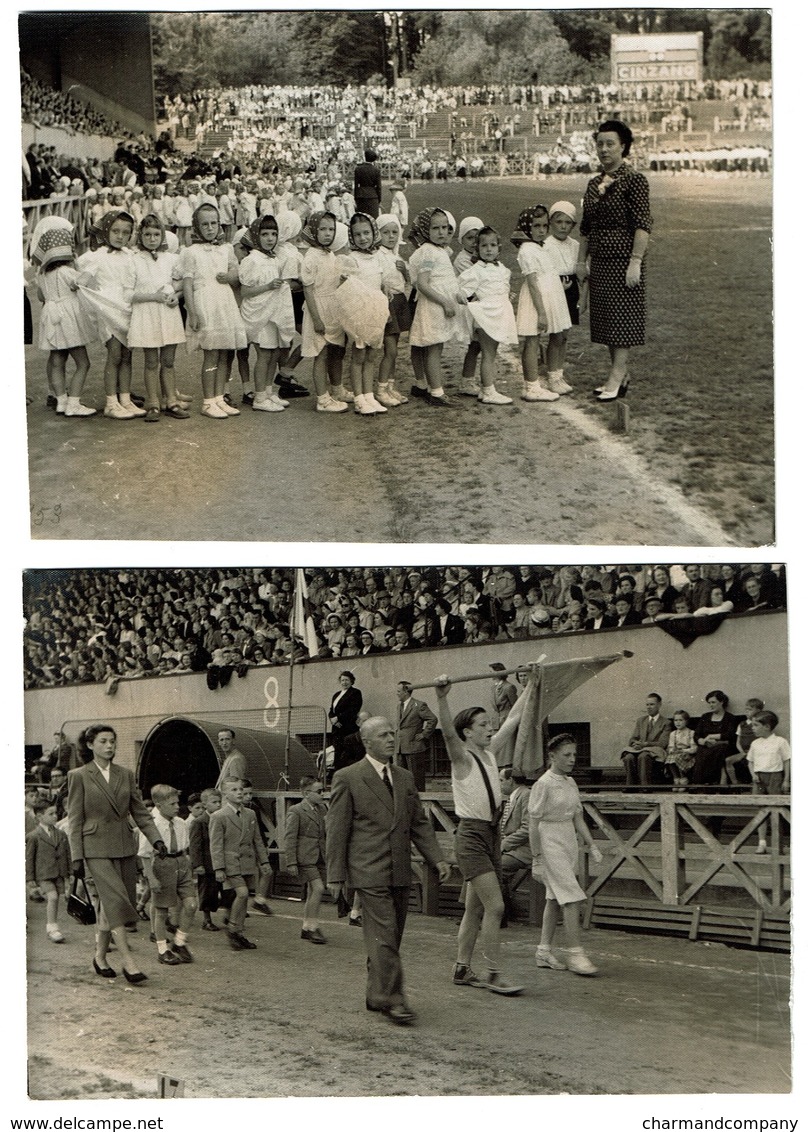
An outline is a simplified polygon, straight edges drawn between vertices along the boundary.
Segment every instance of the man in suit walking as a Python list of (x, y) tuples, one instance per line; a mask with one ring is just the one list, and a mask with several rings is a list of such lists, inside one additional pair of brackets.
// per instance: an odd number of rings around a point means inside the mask
[(416, 788), (420, 793), (426, 789), (426, 774), (428, 742), (437, 725), (437, 718), (425, 703), (412, 697), (413, 685), (407, 681), (403, 680), (397, 684), (397, 694), (399, 705), (396, 752), (400, 756), (399, 765), (403, 764), (412, 774), (415, 781)]
[(506, 666), (500, 662), (495, 662), (488, 665), (495, 673), (493, 680), (493, 704), (498, 727), (504, 723), (518, 697), (518, 689), (508, 681)]
[(646, 714), (637, 720), (631, 737), (627, 746), (621, 753), (626, 775), (626, 785), (639, 785), (647, 786), (652, 784), (653, 770), (654, 763), (664, 763), (667, 752), (668, 739), (672, 729), (671, 721), (661, 715), (661, 698), (657, 692), (651, 692), (646, 699)]
[(335, 901), (348, 885), (360, 892), (367, 961), (366, 1007), (384, 1013), (394, 1024), (405, 1025), (414, 1022), (416, 1016), (406, 1001), (399, 950), (406, 919), (412, 875), (411, 846), (413, 842), (428, 864), (438, 871), (441, 883), (448, 881), (452, 868), (444, 858), (422, 807), (410, 772), (392, 764), (397, 736), (391, 722), (382, 717), (370, 717), (359, 730), (366, 752), (363, 760), (335, 773), (326, 825), (326, 852), (328, 887)]

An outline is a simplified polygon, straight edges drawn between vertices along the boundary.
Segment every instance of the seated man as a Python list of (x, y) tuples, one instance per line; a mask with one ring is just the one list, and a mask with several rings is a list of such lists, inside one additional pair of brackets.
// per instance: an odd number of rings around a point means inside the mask
[(661, 698), (657, 692), (651, 692), (646, 699), (646, 714), (637, 720), (627, 747), (622, 751), (620, 756), (624, 763), (626, 775), (626, 785), (652, 785), (654, 777), (654, 764), (664, 764), (667, 752), (668, 739), (672, 728), (671, 721), (660, 714)]

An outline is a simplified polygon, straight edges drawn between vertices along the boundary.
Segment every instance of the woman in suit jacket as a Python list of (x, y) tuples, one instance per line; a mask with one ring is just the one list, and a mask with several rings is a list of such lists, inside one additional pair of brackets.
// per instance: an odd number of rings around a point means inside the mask
[(354, 687), (355, 677), (350, 671), (342, 671), (339, 676), (339, 689), (332, 698), (329, 713), (331, 724), (330, 740), (335, 750), (335, 763), (341, 751), (344, 739), (358, 731), (357, 717), (363, 702), (361, 691)]
[(106, 958), (112, 937), (115, 941), (127, 980), (135, 984), (146, 980), (129, 948), (125, 924), (137, 922), (136, 899), (136, 845), (129, 819), (133, 820), (152, 844), (160, 857), (166, 855), (167, 849), (143, 801), (131, 771), (113, 764), (117, 742), (115, 730), (107, 724), (96, 724), (84, 731), (83, 744), (93, 757), (83, 766), (68, 773), (68, 832), (74, 874), (83, 878), (86, 866), (95, 885), (100, 903), (93, 968), (100, 977), (113, 978), (116, 973), (109, 965)]

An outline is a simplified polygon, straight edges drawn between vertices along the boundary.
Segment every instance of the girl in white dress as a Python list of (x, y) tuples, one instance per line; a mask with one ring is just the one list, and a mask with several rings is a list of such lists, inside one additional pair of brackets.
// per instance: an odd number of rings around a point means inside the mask
[(401, 405), (410, 400), (396, 388), (395, 383), (399, 338), (401, 333), (410, 330), (412, 317), (407, 298), (411, 290), (411, 285), (407, 266), (398, 254), (401, 241), (401, 224), (393, 212), (377, 217), (380, 242), (379, 255), (385, 264), (388, 272), (388, 281), (385, 289), (388, 297), (389, 319), (385, 329), (384, 352), (379, 371), (379, 400), (386, 405), (389, 400)]
[(253, 221), (249, 231), (253, 249), (239, 264), (239, 276), (242, 298), (241, 313), (248, 339), (257, 347), (257, 358), (254, 371), (255, 394), (252, 407), (255, 411), (282, 412), (287, 405), (274, 391), (273, 382), (281, 348), (289, 346), (295, 331), (292, 298), (289, 283), (283, 276), (284, 261), (276, 252), (278, 241), (278, 224), (273, 216), (267, 215)]
[(501, 245), (499, 234), (492, 228), (485, 226), (479, 229), (476, 242), (476, 251), (470, 266), (459, 275), (458, 281), (467, 298), (469, 313), (475, 326), (474, 334), (482, 349), (481, 374), (482, 387), (478, 399), (483, 404), (508, 405), (513, 403), (512, 399), (499, 392), (495, 386), (497, 348), (501, 344), (518, 345), (518, 337), (515, 317), (510, 301), (510, 271), (499, 260)]
[(305, 304), (302, 332), (302, 356), (313, 358), (313, 375), (317, 396), (316, 412), (344, 413), (349, 405), (338, 396), (342, 383), (342, 364), (345, 347), (345, 333), (334, 312), (334, 295), (342, 280), (340, 265), (332, 249), (337, 231), (337, 218), (332, 212), (311, 213), (301, 234), (309, 246), (302, 261), (301, 280), (304, 288)]
[[(460, 249), (453, 261), (454, 272), (459, 276), (472, 265), (473, 259), (476, 255), (477, 238), (481, 229), (485, 226), (483, 220), (474, 216), (466, 216), (460, 222), (458, 232)], [(473, 333), (464, 359), (461, 376), (460, 393), (469, 396), (480, 397), (480, 383), (476, 374), (477, 365), (481, 351), (480, 340)]]
[(176, 220), (176, 233), (181, 248), (188, 245), (191, 239), (191, 230), (193, 211), (189, 195), (188, 181), (180, 181), (177, 186), (177, 194), (175, 201), (174, 213)]
[(571, 324), (563, 288), (553, 260), (543, 246), (549, 231), (549, 217), (547, 209), (540, 204), (522, 211), (516, 226), (528, 239), (519, 246), (518, 263), (524, 277), (517, 308), (517, 329), (522, 342), (522, 365), (524, 381), (523, 401), (555, 401), (560, 395), (542, 383), (539, 374), (539, 335), (545, 332), (552, 334), (568, 329)]
[(416, 249), (409, 261), (409, 269), (419, 295), (410, 333), (412, 361), (415, 372), (423, 371), (429, 388), (421, 394), (430, 406), (454, 408), (457, 404), (446, 396), (443, 389), (440, 362), (444, 344), (450, 342), (468, 343), (470, 337), (467, 322), (460, 314), (466, 300), (458, 287), (448, 250), (454, 226), (444, 209), (426, 208), (415, 218), (409, 236)]
[[(554, 263), (563, 288), (572, 326), (579, 323), (581, 294), (575, 271), (578, 256), (579, 242), (569, 236), (576, 224), (576, 208), (569, 201), (556, 201), (549, 210), (550, 233), (544, 246)], [(564, 330), (550, 335), (547, 354), (548, 386), (551, 390), (560, 394), (570, 393), (573, 389), (563, 377), (568, 331)]]
[[(533, 876), (545, 885), (546, 895), (540, 942), (536, 954), (536, 966), (556, 970), (568, 969), (579, 975), (595, 975), (597, 970), (583, 950), (581, 943), (579, 909), (586, 896), (576, 879), (580, 838), (589, 848), (591, 857), (598, 864), (603, 859), (585, 822), (577, 785), (570, 776), (576, 760), (576, 746), (571, 734), (561, 734), (551, 738), (547, 748), (550, 767), (533, 785), (528, 806), (530, 844), (533, 857)], [(566, 964), (553, 955), (551, 948), (558, 920), (558, 907), (561, 906), (568, 947), (568, 958)]]
[(144, 352), (144, 380), (146, 389), (145, 420), (150, 423), (159, 421), (161, 400), (166, 404), (166, 414), (177, 419), (187, 419), (189, 414), (177, 395), (174, 371), (176, 346), (186, 340), (179, 308), (178, 284), (174, 276), (178, 257), (168, 250), (164, 225), (155, 212), (145, 216), (139, 227), (134, 257), (135, 271), (132, 318), (130, 323), (128, 343), (130, 348), (142, 348)]
[(130, 213), (114, 208), (102, 215), (97, 234), (100, 245), (96, 250), (85, 253), (77, 262), (80, 272), (79, 287), (85, 309), (95, 319), (100, 339), (105, 343), (107, 356), (104, 374), (106, 401), (104, 415), (113, 419), (126, 420), (145, 415), (145, 411), (134, 404), (131, 398), (131, 352), (127, 345), (135, 281), (134, 255), (129, 246), (134, 229), (134, 222)]
[[(39, 268), (37, 279), (38, 296), (43, 303), (39, 329), (39, 347), (49, 352), (48, 373), (51, 387), (57, 399), (56, 412), (68, 416), (91, 416), (96, 411), (81, 404), (80, 399), (90, 364), (86, 346), (97, 337), (92, 322), (86, 315), (78, 297), (78, 275), (74, 261), (74, 226), (64, 218), (51, 216), (39, 221), (32, 236), (31, 259)], [(76, 369), (68, 383), (66, 377), (67, 357), (72, 358)]]
[(247, 348), (247, 338), (233, 289), (238, 280), (238, 266), (232, 245), (225, 243), (217, 209), (210, 205), (203, 205), (195, 211), (192, 218), (192, 244), (181, 250), (177, 267), (177, 275), (182, 281), (187, 313), (188, 348), (203, 350), (202, 373), (203, 403), (202, 414), (215, 419), (239, 414), (239, 410), (223, 400), (229, 368), (228, 351)]

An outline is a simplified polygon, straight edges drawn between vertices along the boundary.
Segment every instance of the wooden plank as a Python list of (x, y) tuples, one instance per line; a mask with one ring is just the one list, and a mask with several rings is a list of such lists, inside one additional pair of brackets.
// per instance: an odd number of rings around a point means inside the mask
[(693, 941), (697, 940), (699, 932), (702, 910), (702, 905), (696, 905), (693, 909), (693, 916), (692, 914), (690, 929), (688, 934), (688, 938)]
[(679, 895), (685, 884), (684, 866), (680, 858), (681, 838), (680, 823), (678, 819), (676, 803), (673, 797), (661, 799), (660, 806), (662, 854), (662, 900), (665, 905), (676, 905), (679, 901)]

